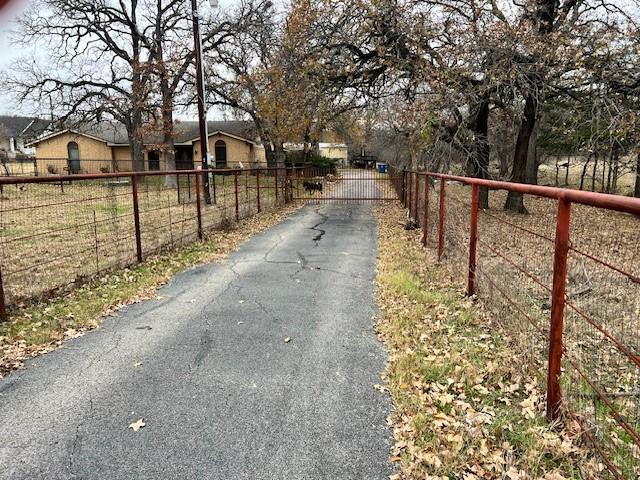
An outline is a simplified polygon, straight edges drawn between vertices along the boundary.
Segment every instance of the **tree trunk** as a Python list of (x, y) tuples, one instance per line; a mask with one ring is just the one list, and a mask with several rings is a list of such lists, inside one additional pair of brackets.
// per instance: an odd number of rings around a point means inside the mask
[(263, 140), (263, 146), (265, 150), (265, 155), (268, 167), (277, 167), (276, 162), (275, 153), (273, 149), (270, 141), (267, 141)]
[(640, 198), (640, 152), (638, 152), (636, 160), (636, 175), (635, 182), (634, 195), (636, 198)]
[(566, 163), (565, 180), (565, 187), (569, 185), (569, 172), (570, 168), (571, 156), (568, 156), (567, 159)]
[[(163, 147), (166, 163), (166, 170), (176, 170), (176, 165), (173, 120), (173, 93), (170, 87), (168, 76), (162, 55), (162, 49), (159, 57), (160, 79), (160, 86), (162, 98), (162, 123)], [(174, 188), (177, 186), (177, 175), (167, 175), (165, 179), (165, 184), (167, 187)]]
[(530, 184), (537, 185), (538, 183), (538, 169), (540, 164), (538, 156), (537, 139), (538, 130), (537, 123), (531, 134), (528, 150), (527, 156), (526, 175), (525, 181)]
[(615, 148), (614, 146), (611, 150), (607, 172), (606, 185), (606, 190), (605, 188), (606, 193), (610, 193), (611, 191), (612, 185), (612, 181), (613, 167), (615, 160)]
[(616, 147), (615, 154), (613, 159), (613, 163), (612, 182), (610, 192), (615, 194), (617, 191), (617, 184), (619, 176), (620, 152), (619, 144)]
[(592, 171), (591, 186), (591, 191), (594, 192), (595, 190), (595, 184), (597, 172), (598, 160), (598, 154), (596, 153), (594, 157), (594, 163)]
[[(515, 183), (524, 183), (526, 176), (526, 170), (529, 144), (532, 133), (535, 127), (537, 107), (537, 101), (532, 92), (526, 96), (524, 110), (515, 148), (511, 181)], [(504, 209), (520, 213), (528, 213), (525, 207), (522, 193), (508, 192), (507, 198)]]
[(310, 162), (312, 155), (313, 155), (312, 150), (312, 145), (310, 133), (308, 129), (307, 129), (304, 134), (303, 147), (303, 154), (304, 162), (306, 163)]
[[(474, 144), (471, 170), (472, 176), (483, 179), (487, 179), (489, 166), (490, 152), (490, 148), (488, 140), (489, 99), (485, 96), (480, 102), (471, 123), (471, 128), (474, 133)], [(489, 188), (482, 186), (479, 192), (479, 205), (481, 209), (489, 209)]]
[(274, 143), (274, 155), (275, 163), (277, 167), (285, 167), (286, 156), (284, 150), (282, 141), (276, 140)]
[[(163, 131), (163, 147), (166, 163), (166, 170), (176, 170), (176, 163), (174, 137), (173, 126), (173, 99), (171, 93), (163, 89), (162, 125)], [(167, 175), (165, 179), (165, 184), (167, 187), (174, 188), (177, 186), (177, 175)]]
[(581, 176), (579, 189), (582, 190), (584, 189), (584, 185), (586, 177), (586, 173), (591, 159), (591, 153), (587, 158), (582, 170)]
[(144, 160), (144, 147), (142, 139), (138, 131), (134, 132), (129, 132), (129, 139), (130, 147), (132, 154), (132, 170), (136, 172), (140, 172), (145, 171)]

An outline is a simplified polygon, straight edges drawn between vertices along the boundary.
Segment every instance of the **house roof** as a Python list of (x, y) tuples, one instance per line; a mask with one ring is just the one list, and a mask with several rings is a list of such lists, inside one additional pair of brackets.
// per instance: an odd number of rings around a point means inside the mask
[[(129, 145), (128, 135), (125, 126), (118, 122), (109, 122), (105, 121), (98, 124), (87, 124), (67, 129), (63, 129), (49, 135), (44, 136), (33, 142), (35, 144), (69, 131), (84, 135), (102, 141), (111, 145)], [(214, 133), (221, 133), (253, 143), (257, 141), (258, 137), (257, 130), (253, 122), (245, 121), (208, 121), (208, 130), (211, 136)], [(174, 126), (174, 143), (178, 145), (183, 144), (190, 144), (194, 141), (199, 139), (199, 125), (197, 121), (175, 121)], [(162, 135), (158, 132), (150, 132), (144, 136), (144, 144), (150, 145), (162, 143)]]
[(30, 138), (35, 138), (47, 130), (51, 123), (49, 120), (41, 119), (36, 117), (16, 116), (0, 115), (0, 135), (15, 138), (22, 137), (32, 139)]

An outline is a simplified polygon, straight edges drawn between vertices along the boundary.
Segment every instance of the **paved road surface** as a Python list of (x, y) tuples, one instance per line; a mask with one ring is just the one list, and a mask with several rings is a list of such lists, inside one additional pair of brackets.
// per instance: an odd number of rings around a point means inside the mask
[[(373, 389), (384, 367), (384, 351), (373, 332), (376, 225), (368, 206), (307, 206), (293, 216), (248, 242), (225, 263), (201, 266), (179, 275), (159, 293), (159, 298), (125, 308), (96, 331), (66, 343), (63, 349), (28, 362), (27, 368), (0, 381), (0, 479), (385, 479), (393, 470), (388, 461), (391, 435), (384, 422), (390, 408), (386, 396)], [(126, 427), (143, 416), (147, 426), (136, 433)]]

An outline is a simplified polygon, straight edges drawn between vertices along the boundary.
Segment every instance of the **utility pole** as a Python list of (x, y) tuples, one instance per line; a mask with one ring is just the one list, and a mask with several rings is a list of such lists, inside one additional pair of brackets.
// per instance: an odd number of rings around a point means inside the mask
[[(206, 103), (204, 83), (204, 73), (202, 57), (202, 41), (200, 32), (199, 19), (197, 0), (191, 0), (193, 20), (195, 55), (196, 81), (198, 105), (201, 164), (202, 169), (206, 170), (210, 168), (208, 146), (208, 137)], [(211, 205), (211, 197), (209, 187), (209, 173), (205, 171), (202, 175), (202, 181), (205, 203)]]

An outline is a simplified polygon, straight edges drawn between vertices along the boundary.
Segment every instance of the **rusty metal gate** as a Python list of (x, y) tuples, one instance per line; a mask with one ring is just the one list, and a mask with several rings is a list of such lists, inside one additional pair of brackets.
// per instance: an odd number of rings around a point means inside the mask
[(377, 169), (348, 167), (330, 168), (322, 168), (309, 166), (301, 169), (296, 169), (291, 182), (293, 199), (313, 203), (372, 203), (386, 201), (397, 200), (398, 196), (394, 187), (394, 173), (381, 173)]

